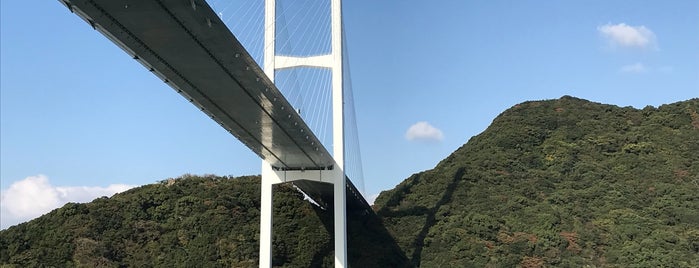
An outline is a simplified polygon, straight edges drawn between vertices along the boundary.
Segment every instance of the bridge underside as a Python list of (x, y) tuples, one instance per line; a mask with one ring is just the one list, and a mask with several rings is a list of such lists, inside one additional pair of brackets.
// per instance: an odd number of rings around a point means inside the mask
[[(211, 8), (202, 0), (143, 0), (137, 1), (115, 0), (60, 0), (71, 10), (119, 46), (126, 52), (218, 123), (276, 169), (294, 171), (329, 170), (335, 168), (335, 161), (299, 115)], [(307, 180), (293, 182), (318, 203), (332, 203), (333, 189), (331, 184)], [(368, 204), (350, 180), (346, 178), (348, 195), (347, 202), (348, 209), (370, 209)]]

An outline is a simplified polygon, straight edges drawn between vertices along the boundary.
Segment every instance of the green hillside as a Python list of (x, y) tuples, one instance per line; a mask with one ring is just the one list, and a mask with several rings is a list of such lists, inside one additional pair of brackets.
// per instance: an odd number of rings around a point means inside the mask
[[(373, 213), (349, 213), (348, 229), (350, 265), (359, 267), (699, 267), (699, 99), (640, 109), (600, 104), (566, 96), (556, 100), (524, 102), (505, 111), (482, 133), (474, 137), (431, 170), (415, 174), (377, 198)], [(0, 232), (0, 267), (256, 267), (258, 256), (260, 177), (182, 176), (83, 204), (68, 204), (37, 219)], [(290, 185), (275, 187), (273, 261), (276, 267), (332, 267), (332, 211), (323, 210), (303, 200), (303, 196)]]
[(557, 100), (526, 102), (512, 107), (496, 118), (488, 129), (476, 136), (431, 170), (415, 174), (390, 191), (383, 192), (376, 200), (376, 209), (386, 225), (414, 264), (424, 267), (584, 267), (699, 267), (699, 113), (699, 99), (643, 109), (605, 105), (566, 96)]
[[(165, 180), (161, 183), (143, 186), (108, 198), (101, 198), (86, 204), (68, 204), (37, 219), (0, 232), (0, 266), (19, 267), (255, 267), (258, 263), (260, 177), (233, 178), (210, 176), (183, 176), (182, 178)], [(289, 185), (277, 185), (274, 191), (273, 265), (277, 266), (296, 267), (332, 267), (333, 260), (332, 223), (332, 211), (325, 211), (303, 200), (303, 195)], [(407, 265), (407, 260), (374, 213), (363, 215), (350, 213), (348, 217), (348, 251), (351, 265), (359, 267), (386, 267)]]

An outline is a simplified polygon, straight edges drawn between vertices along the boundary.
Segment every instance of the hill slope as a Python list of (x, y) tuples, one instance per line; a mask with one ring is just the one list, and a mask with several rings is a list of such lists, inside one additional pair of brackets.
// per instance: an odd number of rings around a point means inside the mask
[[(509, 109), (496, 118), (488, 129), (476, 136), (431, 170), (415, 174), (392, 190), (381, 193), (374, 207), (377, 214), (349, 215), (349, 258), (354, 267), (508, 267), (579, 266), (624, 267), (634, 264), (644, 267), (699, 267), (699, 113), (699, 99), (639, 110), (595, 103), (566, 96), (557, 100), (525, 102)], [(85, 204), (69, 204), (37, 219), (0, 232), (0, 263), (21, 267), (52, 266), (114, 267), (118, 266), (253, 267), (257, 265), (259, 222), (259, 177), (230, 178), (185, 176), (142, 187)], [(288, 185), (275, 188), (274, 265), (294, 267), (327, 267), (332, 265), (332, 212), (322, 210), (304, 201), (302, 195)]]
[(565, 96), (557, 100), (526, 102), (515, 106), (499, 115), (487, 130), (472, 139), (431, 170), (415, 174), (392, 190), (384, 192), (377, 198), (375, 207), (385, 224), (414, 264), (423, 267), (534, 267), (551, 266), (580, 267), (584, 265), (624, 267), (632, 263), (645, 267), (699, 267), (699, 113), (699, 99), (643, 109), (620, 108)]
[[(258, 267), (260, 187), (259, 177), (234, 178), (209, 176), (186, 176), (177, 179), (169, 179), (157, 184), (147, 185), (107, 198), (101, 198), (85, 204), (68, 204), (39, 218), (0, 232), (0, 264), (12, 264), (18, 267), (222, 267)], [(277, 266), (298, 267), (332, 267), (333, 260), (332, 223), (332, 211), (325, 211), (303, 200), (303, 195), (288, 185), (277, 185), (274, 194), (273, 264)], [(375, 215), (348, 215), (349, 249), (350, 264), (360, 267), (386, 267), (407, 265), (407, 260)]]

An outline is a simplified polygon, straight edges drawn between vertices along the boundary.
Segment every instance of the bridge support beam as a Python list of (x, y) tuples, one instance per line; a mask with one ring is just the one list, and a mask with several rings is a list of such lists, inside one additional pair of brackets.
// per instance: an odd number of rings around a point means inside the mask
[(273, 216), (272, 218), (273, 210), (273, 192), (274, 176), (271, 176), (265, 172), (265, 167), (270, 167), (267, 169), (271, 169), (270, 165), (263, 161), (262, 167), (261, 194), (260, 223), (260, 238), (259, 261), (259, 267), (272, 267), (272, 238)]
[(348, 267), (347, 256), (347, 249), (346, 208), (346, 189), (344, 173), (340, 169), (337, 179), (333, 185), (334, 191), (333, 214), (334, 212), (334, 237), (335, 259), (335, 267)]
[(333, 156), (335, 163), (334, 169), (319, 173), (320, 177), (316, 178), (308, 172), (294, 171), (278, 171), (263, 160), (262, 167), (260, 245), (260, 267), (271, 267), (272, 253), (272, 228), (273, 224), (272, 211), (272, 185), (302, 179), (333, 183), (333, 195), (335, 267), (347, 267), (346, 194), (347, 192), (344, 161), (344, 107), (342, 37), (342, 23), (341, 0), (331, 0), (330, 12), (331, 16), (331, 54), (306, 57), (282, 56), (276, 55), (276, 0), (265, 0), (264, 72), (273, 83), (276, 69), (294, 68), (298, 67), (329, 68), (332, 72)]
[(260, 222), (260, 258), (259, 263), (260, 267), (271, 267), (272, 263), (273, 205), (273, 185), (303, 180), (333, 184), (333, 206), (335, 250), (335, 267), (347, 267), (346, 234), (346, 195), (347, 191), (344, 174), (343, 170), (337, 169), (320, 171), (316, 170), (308, 171), (286, 171), (276, 170), (270, 165), (263, 161), (262, 168)]

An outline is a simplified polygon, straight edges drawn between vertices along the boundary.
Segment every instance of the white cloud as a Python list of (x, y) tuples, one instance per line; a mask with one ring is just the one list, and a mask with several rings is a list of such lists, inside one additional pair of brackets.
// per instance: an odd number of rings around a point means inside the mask
[(36, 176), (31, 176), (19, 181), (14, 182), (7, 190), (3, 190), (0, 194), (0, 229), (4, 229), (10, 226), (33, 219), (61, 206), (69, 202), (88, 202), (96, 198), (103, 196), (109, 196), (130, 189), (136, 185), (113, 184), (106, 187), (74, 186), (61, 186), (55, 187), (50, 184), (48, 177), (41, 175)]
[(422, 121), (416, 123), (409, 127), (405, 135), (406, 139), (411, 141), (415, 140), (434, 141), (440, 141), (444, 138), (443, 134), (441, 130), (431, 125), (428, 122)]
[(649, 29), (644, 26), (631, 26), (624, 23), (613, 25), (609, 24), (597, 27), (598, 31), (609, 41), (611, 45), (621, 47), (626, 47), (649, 48), (655, 46), (656, 40), (655, 34)]
[(648, 71), (648, 69), (644, 64), (640, 63), (636, 63), (634, 64), (626, 65), (621, 67), (620, 70), (621, 72), (626, 73), (643, 73)]

